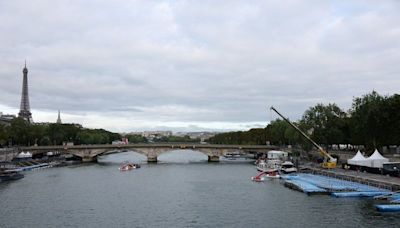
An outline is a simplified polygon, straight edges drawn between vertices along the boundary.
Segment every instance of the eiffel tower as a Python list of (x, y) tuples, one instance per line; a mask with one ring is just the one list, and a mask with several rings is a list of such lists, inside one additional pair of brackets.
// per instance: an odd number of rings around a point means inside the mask
[(25, 66), (23, 69), (23, 77), (22, 94), (21, 99), (20, 110), (18, 115), (29, 123), (33, 123), (32, 116), (31, 112), (30, 111), (29, 97), (28, 92), (28, 78), (27, 73), (28, 75), (28, 70), (26, 66), (26, 60), (25, 62)]

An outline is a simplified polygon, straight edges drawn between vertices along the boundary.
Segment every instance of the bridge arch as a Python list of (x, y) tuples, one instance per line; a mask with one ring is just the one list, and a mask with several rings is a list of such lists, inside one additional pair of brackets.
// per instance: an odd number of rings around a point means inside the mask
[(172, 150), (165, 151), (158, 156), (157, 159), (158, 162), (175, 163), (180, 163), (199, 162), (203, 162), (208, 160), (208, 156), (205, 154), (199, 151), (191, 149), (170, 149)]
[(97, 161), (103, 163), (119, 163), (127, 161), (138, 163), (142, 163), (147, 162), (147, 156), (144, 155), (133, 150), (124, 150), (116, 151), (118, 150), (114, 150), (110, 151), (107, 151), (97, 156)]

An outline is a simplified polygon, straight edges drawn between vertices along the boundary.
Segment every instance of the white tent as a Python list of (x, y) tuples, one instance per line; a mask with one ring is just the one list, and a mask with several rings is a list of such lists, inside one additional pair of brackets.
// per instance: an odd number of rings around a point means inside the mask
[(383, 167), (383, 163), (385, 163), (389, 162), (389, 159), (384, 157), (379, 153), (377, 149), (375, 149), (374, 153), (369, 157), (366, 160), (367, 163), (366, 166), (376, 168), (381, 168)]
[(347, 163), (353, 165), (363, 166), (367, 165), (366, 158), (362, 155), (360, 151), (358, 151), (354, 157), (350, 159), (347, 160)]
[(18, 158), (24, 158), (25, 157), (25, 153), (23, 152), (22, 152), (18, 154), (17, 157)]
[(356, 155), (353, 157), (347, 160), (347, 164), (354, 165), (366, 165), (366, 161), (365, 163), (366, 158), (362, 155), (360, 151), (357, 151)]
[(24, 152), (22, 152), (18, 154), (17, 157), (18, 158), (31, 158), (32, 156), (33, 155), (29, 152), (24, 153), (26, 152)]

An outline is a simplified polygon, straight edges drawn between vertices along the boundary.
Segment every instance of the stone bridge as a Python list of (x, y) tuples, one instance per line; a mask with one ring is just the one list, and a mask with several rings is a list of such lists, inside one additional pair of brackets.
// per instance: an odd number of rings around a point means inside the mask
[(22, 147), (20, 151), (28, 151), (35, 155), (45, 153), (51, 151), (59, 151), (65, 154), (71, 154), (81, 158), (83, 162), (92, 162), (97, 161), (97, 157), (103, 155), (125, 152), (129, 150), (145, 155), (149, 162), (157, 162), (157, 157), (164, 153), (175, 150), (191, 150), (198, 151), (208, 156), (208, 161), (215, 162), (219, 161), (219, 157), (231, 152), (239, 152), (248, 154), (267, 153), (268, 151), (278, 149), (277, 147), (264, 145), (231, 145), (205, 144), (164, 143), (166, 144), (137, 144), (115, 145), (108, 144), (100, 145), (85, 145), (63, 146), (44, 146)]

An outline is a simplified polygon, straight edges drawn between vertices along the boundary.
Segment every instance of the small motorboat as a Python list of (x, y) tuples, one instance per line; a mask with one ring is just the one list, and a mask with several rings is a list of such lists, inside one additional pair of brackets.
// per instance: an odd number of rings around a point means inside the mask
[(223, 156), (227, 158), (233, 158), (231, 157), (235, 158), (238, 158), (243, 156), (246, 155), (241, 153), (235, 152), (229, 152), (223, 155)]
[(0, 182), (7, 181), (16, 180), (20, 179), (24, 177), (24, 175), (15, 170), (0, 170)]
[(284, 174), (288, 174), (297, 172), (297, 169), (292, 162), (288, 161), (284, 161), (286, 162), (283, 162), (281, 166), (281, 170)]
[(251, 177), (251, 180), (257, 182), (261, 182), (265, 180), (265, 176), (264, 178), (265, 173), (263, 172), (261, 172), (261, 173), (254, 177)]
[(119, 168), (120, 171), (128, 171), (134, 169), (140, 168), (140, 165), (139, 164), (129, 163), (123, 163)]
[(267, 173), (266, 174), (265, 176), (269, 178), (273, 179), (277, 178), (276, 179), (280, 178), (280, 174), (279, 174), (278, 170), (274, 170), (272, 171), (271, 171)]

